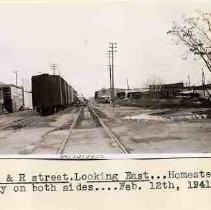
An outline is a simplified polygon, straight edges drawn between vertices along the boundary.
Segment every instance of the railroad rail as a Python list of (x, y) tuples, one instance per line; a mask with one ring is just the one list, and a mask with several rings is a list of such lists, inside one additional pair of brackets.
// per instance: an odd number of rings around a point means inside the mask
[[(126, 154), (130, 153), (129, 151), (122, 143), (113, 132), (103, 121), (99, 116), (91, 105), (88, 105), (88, 109), (91, 115), (98, 123), (103, 129), (110, 138), (111, 140), (115, 142), (115, 143), (119, 148), (121, 152)], [(71, 134), (74, 129), (79, 121), (80, 121), (80, 117), (82, 112), (84, 108), (85, 107), (81, 107), (70, 128), (61, 145), (57, 152), (57, 154), (63, 154), (65, 150), (67, 144), (71, 139)]]
[(65, 137), (62, 143), (62, 144), (57, 152), (57, 154), (61, 154), (63, 153), (68, 142), (70, 138), (70, 136), (72, 132), (73, 128), (74, 129), (78, 122), (83, 109), (83, 107), (81, 107), (72, 124), (71, 125), (68, 133)]
[(130, 152), (127, 149), (120, 141), (116, 136), (111, 130), (103, 121), (91, 106), (88, 106), (91, 113), (93, 113), (97, 120), (103, 128), (105, 131), (114, 142), (115, 140), (115, 142), (118, 146), (120, 149), (122, 153), (128, 154)]

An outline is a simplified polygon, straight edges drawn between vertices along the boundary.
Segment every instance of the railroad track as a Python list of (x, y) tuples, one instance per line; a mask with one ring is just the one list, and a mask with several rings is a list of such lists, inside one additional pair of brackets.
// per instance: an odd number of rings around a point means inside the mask
[[(113, 132), (103, 121), (96, 112), (91, 105), (88, 105), (87, 107), (92, 117), (97, 123), (100, 128), (101, 126), (108, 137), (109, 135), (110, 140), (116, 145), (121, 152), (126, 154), (130, 153), (126, 147), (124, 146), (120, 140)], [(71, 126), (60, 147), (57, 152), (57, 154), (61, 154), (65, 153), (66, 148), (67, 144), (71, 143), (72, 137), (71, 133), (72, 134), (76, 129), (76, 126), (80, 123), (81, 119), (81, 116), (84, 110), (84, 107), (81, 107)], [(70, 149), (71, 151), (71, 146)]]

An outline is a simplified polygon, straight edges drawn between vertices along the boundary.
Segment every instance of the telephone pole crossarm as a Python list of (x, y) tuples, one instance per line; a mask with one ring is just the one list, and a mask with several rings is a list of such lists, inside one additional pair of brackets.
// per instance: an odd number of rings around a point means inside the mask
[(53, 75), (57, 74), (56, 73), (56, 69), (58, 69), (58, 64), (54, 63), (53, 63), (51, 64), (50, 65), (50, 66), (53, 72)]

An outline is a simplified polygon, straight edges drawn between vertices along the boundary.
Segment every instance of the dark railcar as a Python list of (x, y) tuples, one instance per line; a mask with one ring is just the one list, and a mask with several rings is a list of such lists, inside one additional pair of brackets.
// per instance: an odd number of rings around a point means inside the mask
[(77, 91), (73, 89), (73, 103), (75, 106), (79, 106), (80, 105), (78, 97)]
[(70, 98), (68, 91), (68, 89), (69, 85), (67, 83), (61, 76), (57, 75), (42, 74), (42, 75), (33, 76), (32, 79), (32, 93), (33, 107), (39, 112), (43, 115), (47, 115), (52, 114), (65, 107), (71, 104), (71, 101), (67, 99)]
[(68, 104), (72, 104), (71, 105), (74, 103), (73, 98), (73, 89), (69, 84), (68, 86)]

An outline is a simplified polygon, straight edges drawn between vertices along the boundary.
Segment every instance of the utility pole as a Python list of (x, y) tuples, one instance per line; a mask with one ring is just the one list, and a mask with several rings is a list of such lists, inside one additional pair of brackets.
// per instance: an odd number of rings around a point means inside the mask
[(18, 84), (17, 83), (18, 71), (14, 71), (14, 72), (16, 76), (16, 87)]
[(112, 99), (112, 80), (111, 67), (111, 52), (109, 49), (108, 53), (109, 63), (108, 67), (109, 71), (110, 85), (110, 102)]
[(57, 74), (56, 73), (56, 69), (58, 69), (58, 65), (55, 63), (51, 64), (50, 65), (50, 66), (53, 72), (53, 75)]
[[(62, 89), (61, 82), (60, 71), (58, 71), (59, 79), (59, 83), (60, 97), (60, 101), (62, 105), (63, 103), (63, 98)], [(56, 70), (58, 70), (58, 64), (54, 63), (50, 64), (50, 66), (53, 72), (53, 75), (56, 75)]]
[(23, 108), (25, 108), (25, 93), (24, 95), (25, 91), (24, 85), (25, 87), (24, 79), (22, 79), (22, 90), (23, 104)]
[(190, 75), (188, 75), (188, 85), (190, 88)]
[(129, 90), (129, 83), (127, 78), (127, 90)]
[(112, 97), (111, 100), (113, 104), (114, 102), (114, 97), (115, 99), (114, 94), (114, 53), (117, 52), (116, 49), (117, 48), (116, 45), (117, 43), (112, 42), (110, 43), (109, 44), (109, 49), (111, 52), (111, 88), (112, 86), (111, 91), (112, 89), (111, 94), (112, 92), (111, 97)]

